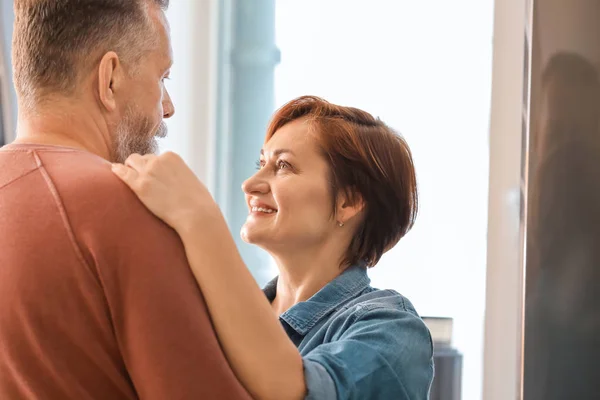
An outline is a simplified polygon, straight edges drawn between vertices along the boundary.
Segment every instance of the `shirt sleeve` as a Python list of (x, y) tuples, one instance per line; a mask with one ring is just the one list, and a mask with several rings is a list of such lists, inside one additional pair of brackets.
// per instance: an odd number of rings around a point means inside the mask
[(307, 390), (306, 400), (353, 399), (370, 399), (427, 400), (433, 376), (433, 349), (430, 334), (424, 323), (418, 316), (402, 310), (383, 307), (379, 305), (363, 305), (350, 317), (354, 322), (347, 320), (343, 323), (350, 322), (349, 326), (337, 339), (319, 346), (303, 357)]
[[(204, 299), (189, 267), (183, 246), (176, 232), (152, 215), (123, 184), (115, 178), (108, 185), (105, 178), (95, 191), (96, 197), (88, 199), (84, 217), (81, 210), (75, 217), (78, 239), (88, 261), (97, 271), (111, 316), (114, 333), (128, 373), (139, 397), (146, 400), (211, 399), (251, 399), (233, 374), (216, 337)], [(81, 198), (77, 206), (86, 203)]]

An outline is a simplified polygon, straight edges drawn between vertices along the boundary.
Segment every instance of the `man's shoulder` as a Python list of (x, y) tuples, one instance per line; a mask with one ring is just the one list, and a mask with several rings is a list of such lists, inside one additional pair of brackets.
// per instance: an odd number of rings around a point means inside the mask
[(61, 189), (76, 193), (86, 197), (95, 198), (102, 195), (119, 196), (125, 194), (133, 195), (127, 187), (111, 172), (111, 163), (93, 154), (83, 151), (56, 151), (45, 149), (35, 151), (39, 158), (41, 166), (47, 171), (54, 184), (61, 187)]
[(88, 259), (85, 249), (96, 252), (96, 256), (105, 259), (114, 256), (139, 252), (148, 245), (160, 244), (166, 255), (172, 253), (174, 259), (181, 254), (184, 256), (181, 243), (176, 233), (167, 225), (152, 214), (129, 188), (111, 171), (111, 163), (101, 158), (85, 152), (80, 152), (64, 154), (48, 151), (39, 154), (43, 166), (54, 189), (57, 193), (75, 239)]
[(31, 145), (9, 145), (0, 149), (0, 163), (3, 167), (1, 173), (6, 184), (15, 181), (33, 171), (38, 171), (45, 175), (43, 186), (55, 186), (62, 191), (73, 193), (92, 199), (104, 193), (114, 196), (125, 195), (133, 195), (123, 183), (112, 173), (109, 162), (89, 152), (65, 147), (33, 144)]
[(93, 154), (83, 151), (64, 151), (60, 149), (45, 148), (34, 151), (47, 178), (48, 184), (51, 190), (55, 191), (74, 229), (81, 227), (97, 230), (99, 225), (110, 227), (112, 231), (124, 229), (126, 224), (133, 224), (137, 226), (162, 228), (163, 223), (153, 216), (139, 200), (136, 195), (111, 171), (111, 163)]

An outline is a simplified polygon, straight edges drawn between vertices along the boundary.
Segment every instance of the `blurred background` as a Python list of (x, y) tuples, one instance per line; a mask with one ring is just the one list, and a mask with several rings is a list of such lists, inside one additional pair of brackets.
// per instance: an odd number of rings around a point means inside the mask
[[(593, 0), (454, 0), (173, 0), (169, 12), (175, 61), (168, 86), (176, 108), (175, 116), (168, 121), (169, 137), (161, 141), (161, 150), (177, 151), (206, 183), (223, 210), (249, 268), (261, 286), (277, 274), (269, 255), (240, 241), (237, 234), (247, 214), (240, 184), (254, 172), (269, 117), (279, 106), (300, 95), (316, 95), (338, 104), (361, 108), (382, 119), (405, 137), (413, 152), (420, 189), (420, 212), (414, 229), (369, 272), (374, 286), (395, 289), (409, 298), (430, 326), (436, 340), (436, 379), (432, 400), (514, 399), (523, 397), (524, 378), (530, 377), (530, 388), (547, 387), (553, 375), (538, 363), (528, 364), (524, 358), (549, 353), (555, 344), (568, 350), (577, 344), (556, 341), (524, 351), (525, 325), (551, 329), (538, 310), (561, 278), (531, 281), (525, 274), (525, 264), (539, 267), (540, 236), (528, 235), (527, 226), (537, 227), (539, 202), (526, 202), (538, 175), (537, 125), (545, 98), (541, 89), (545, 66), (557, 52), (574, 51), (597, 65), (600, 37), (596, 22), (600, 19), (600, 2)], [(14, 132), (16, 109), (10, 71), (11, 0), (0, 2), (1, 44), (0, 86), (2, 105), (0, 138), (9, 143)], [(573, 201), (555, 204), (545, 217), (580, 207)], [(593, 382), (600, 367), (593, 362), (586, 364), (588, 384)], [(526, 399), (589, 397), (558, 397), (531, 389)], [(580, 281), (597, 269), (593, 259), (589, 258)], [(545, 343), (537, 330), (527, 331), (530, 343)], [(565, 77), (579, 74), (567, 65)], [(527, 365), (542, 373), (527, 373)], [(576, 173), (565, 181), (577, 181)]]

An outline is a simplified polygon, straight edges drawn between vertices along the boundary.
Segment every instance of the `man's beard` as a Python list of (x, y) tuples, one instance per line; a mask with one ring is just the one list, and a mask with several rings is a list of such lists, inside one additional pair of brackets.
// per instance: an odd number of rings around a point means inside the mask
[(144, 117), (136, 114), (133, 110), (129, 109), (121, 122), (116, 129), (116, 144), (113, 156), (114, 162), (123, 163), (130, 155), (135, 153), (143, 155), (148, 154), (155, 154), (158, 150), (158, 146), (157, 137), (163, 138), (167, 136), (167, 127), (163, 120), (155, 131), (152, 131), (154, 124), (150, 118)]

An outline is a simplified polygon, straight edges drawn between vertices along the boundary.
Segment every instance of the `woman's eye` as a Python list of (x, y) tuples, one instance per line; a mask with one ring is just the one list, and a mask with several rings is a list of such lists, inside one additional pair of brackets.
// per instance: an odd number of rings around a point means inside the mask
[[(291, 167), (289, 163), (287, 162), (282, 160), (278, 160), (275, 164), (275, 166), (277, 170), (290, 168)], [(263, 169), (266, 165), (266, 161), (264, 160), (260, 160), (256, 161), (256, 169), (258, 170)]]
[(288, 168), (290, 167), (288, 163), (282, 160), (279, 160), (277, 163), (278, 170), (279, 169), (283, 169)]

